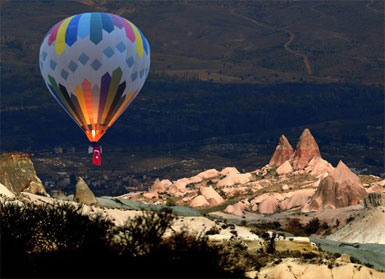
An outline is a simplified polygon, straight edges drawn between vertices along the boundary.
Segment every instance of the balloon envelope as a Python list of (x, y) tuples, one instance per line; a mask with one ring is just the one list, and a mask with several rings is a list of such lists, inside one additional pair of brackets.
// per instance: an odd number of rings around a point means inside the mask
[(45, 37), (40, 48), (40, 69), (44, 80), (49, 90), (55, 99), (72, 118), (84, 131), (91, 142), (97, 142), (130, 104), (137, 95), (142, 87), (148, 74), (150, 65), (150, 45), (139, 29), (131, 22), (117, 15), (106, 13), (83, 13), (62, 20), (52, 27)]

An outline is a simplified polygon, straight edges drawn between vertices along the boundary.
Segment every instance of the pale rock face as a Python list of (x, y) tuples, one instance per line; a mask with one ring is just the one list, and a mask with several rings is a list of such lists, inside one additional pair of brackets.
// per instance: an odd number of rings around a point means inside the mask
[(210, 204), (207, 200), (203, 195), (199, 195), (197, 196), (193, 199), (191, 201), (189, 205), (192, 207), (205, 207), (210, 206)]
[(45, 196), (49, 196), (44, 187), (40, 179), (38, 178), (29, 154), (16, 152), (11, 153), (4, 153), (0, 155), (0, 182), (11, 191), (17, 193), (24, 191)]
[(301, 135), (294, 154), (293, 163), (293, 168), (296, 169), (301, 169), (307, 166), (308, 164), (311, 160), (312, 159), (316, 157), (321, 157), (319, 148), (317, 143), (316, 142), (309, 129), (305, 129)]
[(367, 193), (385, 192), (385, 188), (381, 186), (373, 185), (375, 186), (372, 186), (366, 189)]
[(245, 186), (251, 187), (252, 192), (254, 189), (255, 191), (263, 188), (263, 186), (257, 181), (251, 181), (253, 182), (249, 182), (245, 184)]
[(375, 207), (371, 207), (358, 216), (352, 221), (337, 231), (327, 237), (329, 239), (339, 241), (347, 242), (370, 243), (385, 244), (385, 206), (379, 206)]
[(148, 193), (144, 193), (143, 196), (144, 197), (148, 199), (151, 199), (155, 197), (158, 197), (158, 195), (155, 191), (155, 193), (153, 192), (146, 192)]
[(90, 205), (94, 204), (98, 204), (96, 198), (93, 193), (85, 182), (81, 177), (78, 177), (74, 195), (73, 199), (77, 202), (86, 204)]
[(174, 183), (174, 187), (175, 186), (180, 190), (178, 191), (185, 192), (186, 190), (186, 184), (187, 186), (190, 182), (191, 181), (187, 178), (183, 178), (178, 180)]
[(176, 185), (172, 185), (167, 191), (167, 193), (168, 193), (173, 196), (176, 197), (183, 196), (183, 194), (180, 190)]
[(286, 258), (279, 265), (267, 266), (261, 269), (261, 270), (258, 274), (258, 279), (325, 279), (354, 279), (352, 278), (363, 279), (369, 278), (374, 279), (385, 279), (385, 274), (358, 264), (349, 263), (338, 266), (334, 266), (330, 270), (326, 264), (318, 265), (298, 262), (298, 260), (291, 258)]
[(239, 201), (238, 202), (232, 205), (227, 206), (225, 210), (226, 213), (231, 214), (238, 216), (242, 216), (245, 214), (245, 210), (246, 210), (249, 208), (250, 204), (247, 199)]
[(294, 191), (292, 195), (288, 198), (280, 202), (279, 207), (280, 205), (281, 210), (287, 210), (296, 207), (301, 206), (301, 207), (305, 205), (314, 193), (316, 189), (301, 189), (303, 190)]
[(265, 199), (259, 204), (259, 212), (265, 214), (270, 214), (274, 213), (277, 209), (279, 201), (275, 198), (270, 196)]
[(237, 203), (233, 205), (228, 205), (224, 211), (226, 212), (224, 213), (232, 214), (238, 216), (243, 216), (244, 214), (243, 209), (243, 204), (242, 204), (238, 202), (239, 203)]
[(225, 192), (228, 197), (235, 196), (241, 194), (242, 194), (248, 191), (248, 188), (246, 187), (242, 187), (242, 186), (240, 187), (229, 187), (223, 188), (223, 192)]
[(235, 174), (239, 174), (240, 172), (234, 167), (227, 167), (223, 169), (222, 169), (220, 173), (220, 175), (225, 176), (227, 176)]
[(313, 158), (312, 158), (305, 169), (307, 171), (311, 174), (311, 175), (316, 176), (326, 173), (327, 174), (332, 174), (334, 171), (335, 170), (333, 166), (328, 162), (320, 157), (315, 157)]
[(192, 198), (196, 198), (193, 196), (187, 196), (183, 198), (182, 201), (186, 203), (188, 202), (188, 203), (192, 201), (194, 199)]
[(15, 194), (13, 193), (6, 187), (4, 185), (0, 183), (0, 195), (2, 195), (12, 199), (15, 198)]
[(305, 205), (302, 212), (318, 210), (325, 208), (331, 208), (344, 207), (357, 204), (368, 194), (363, 187), (358, 177), (347, 168), (346, 165), (340, 162), (332, 175), (330, 175), (321, 180), (316, 192), (312, 197), (309, 203)]
[(237, 174), (232, 174), (220, 180), (217, 184), (218, 188), (219, 187), (229, 186), (237, 184), (245, 184), (251, 181), (253, 177), (252, 174), (248, 173), (241, 174), (239, 173)]
[(279, 142), (271, 159), (269, 163), (269, 166), (281, 166), (285, 161), (289, 160), (291, 156), (294, 152), (292, 147), (287, 139), (284, 135), (281, 135)]
[(258, 210), (258, 204), (254, 204), (253, 206), (252, 204), (251, 211), (253, 212), (257, 212)]
[(67, 200), (67, 197), (63, 191), (59, 189), (55, 189), (51, 191), (51, 197), (56, 199)]
[(225, 201), (224, 200), (211, 186), (207, 187), (201, 187), (200, 189), (201, 193), (210, 204), (211, 205), (213, 206), (221, 204)]
[(385, 179), (374, 183), (375, 185), (376, 186), (385, 187)]
[(332, 175), (334, 178), (335, 182), (339, 182), (348, 181), (355, 182), (361, 185), (362, 185), (361, 182), (360, 178), (355, 174), (341, 161), (340, 160), (337, 166), (333, 172)]
[(261, 179), (263, 180), (259, 180), (258, 183), (263, 187), (267, 187), (273, 184), (272, 183), (269, 179)]
[(172, 182), (170, 180), (166, 179), (161, 180), (161, 181), (157, 178), (152, 186), (149, 191), (149, 192), (153, 193), (158, 192), (164, 192), (168, 187), (172, 185)]
[(287, 174), (293, 172), (293, 169), (288, 159), (287, 161), (286, 161), (276, 169), (277, 174), (281, 175), (283, 174)]
[(289, 186), (286, 184), (282, 186), (281, 189), (285, 191), (289, 189)]
[(31, 193), (45, 196), (49, 196), (42, 184), (39, 178), (36, 178), (40, 181), (38, 182), (32, 181), (28, 184), (30, 185), (23, 191)]
[(258, 196), (251, 200), (251, 204), (257, 204), (262, 202), (266, 199), (269, 198), (273, 198), (279, 201), (283, 200), (292, 194), (290, 193), (265, 193), (263, 194)]
[(203, 178), (198, 176), (197, 174), (196, 176), (190, 177), (189, 180), (190, 183), (198, 183), (202, 182)]
[(315, 182), (314, 182), (312, 186), (314, 187), (318, 187), (321, 180), (329, 175), (329, 174), (325, 172), (326, 173), (322, 173), (316, 176), (317, 179), (319, 179)]
[(197, 176), (203, 179), (208, 179), (213, 178), (219, 175), (219, 172), (215, 169), (211, 169), (207, 170), (198, 174)]

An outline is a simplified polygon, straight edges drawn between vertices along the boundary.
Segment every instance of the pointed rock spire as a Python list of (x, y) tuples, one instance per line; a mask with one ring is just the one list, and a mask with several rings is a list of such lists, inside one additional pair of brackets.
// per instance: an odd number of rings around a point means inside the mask
[(293, 165), (294, 169), (300, 169), (305, 167), (310, 161), (312, 159), (316, 157), (321, 157), (319, 148), (317, 143), (311, 133), (309, 129), (305, 128), (301, 135), (294, 154)]
[(309, 203), (305, 205), (302, 211), (311, 211), (323, 209), (344, 207), (357, 204), (367, 195), (367, 193), (362, 184), (358, 176), (353, 173), (341, 160), (336, 168), (332, 173), (332, 174), (326, 177), (321, 180), (316, 192), (312, 197)]
[(342, 160), (340, 160), (337, 166), (332, 173), (332, 175), (334, 178), (336, 182), (340, 182), (349, 180), (352, 182), (356, 182), (362, 186), (360, 178), (350, 170), (350, 168), (345, 165)]
[(271, 159), (269, 163), (270, 166), (277, 166), (277, 167), (281, 166), (284, 162), (288, 160), (294, 152), (293, 149), (288, 140), (284, 135), (281, 135), (279, 142)]
[(80, 203), (88, 204), (89, 205), (98, 204), (98, 203), (95, 196), (86, 183), (81, 177), (78, 177), (73, 200)]

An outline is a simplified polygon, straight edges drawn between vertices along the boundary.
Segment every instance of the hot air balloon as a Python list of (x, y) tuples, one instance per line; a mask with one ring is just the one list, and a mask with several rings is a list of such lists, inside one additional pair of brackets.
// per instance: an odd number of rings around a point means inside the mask
[[(119, 16), (108, 13), (82, 13), (62, 20), (52, 27), (45, 37), (41, 45), (39, 61), (41, 73), (48, 89), (55, 99), (85, 133), (89, 141), (96, 147), (99, 140), (132, 102), (143, 86), (149, 71), (150, 63), (150, 45), (139, 29), (131, 22)], [(94, 152), (94, 164), (100, 165), (100, 160), (96, 160)], [(98, 155), (100, 159), (100, 149)]]

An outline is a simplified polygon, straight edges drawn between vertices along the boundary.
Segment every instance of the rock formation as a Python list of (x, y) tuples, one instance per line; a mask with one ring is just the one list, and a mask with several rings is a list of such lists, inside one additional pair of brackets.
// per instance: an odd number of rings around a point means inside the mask
[(385, 193), (375, 192), (371, 193), (369, 193), (364, 199), (364, 206), (368, 208), (375, 207), (384, 206), (385, 208)]
[(314, 157), (314, 158), (310, 160), (310, 161), (305, 169), (307, 171), (312, 175), (314, 176), (318, 176), (325, 173), (329, 174), (333, 173), (334, 169), (334, 167), (328, 162), (320, 157)]
[(250, 182), (252, 178), (252, 174), (248, 173), (242, 173), (244, 174), (238, 173), (232, 173), (234, 174), (230, 174), (224, 178), (220, 180), (217, 184), (218, 187), (231, 186), (231, 185), (240, 184), (244, 184)]
[(375, 270), (359, 264), (347, 263), (333, 266), (329, 266), (326, 264), (316, 264), (304, 263), (292, 258), (287, 258), (277, 265), (268, 265), (262, 268), (255, 278), (262, 279), (328, 279), (350, 279), (359, 278), (384, 279), (384, 273)]
[(331, 175), (329, 175), (321, 180), (316, 192), (312, 197), (309, 203), (305, 205), (302, 211), (310, 211), (331, 208), (345, 207), (348, 206), (358, 204), (367, 194), (361, 183), (359, 178), (341, 161)]
[(280, 174), (285, 174), (290, 173), (294, 170), (293, 169), (288, 159), (287, 161), (286, 161), (276, 169), (277, 174), (282, 175)]
[(89, 205), (98, 204), (98, 203), (95, 196), (83, 179), (80, 177), (78, 177), (74, 195), (73, 199), (77, 202), (87, 204)]
[(200, 192), (201, 190), (201, 193), (210, 204), (211, 205), (213, 206), (221, 204), (225, 201), (224, 200), (211, 186), (209, 187), (201, 187)]
[(215, 177), (219, 175), (219, 172), (215, 169), (211, 169), (204, 171), (198, 174), (197, 176), (203, 179), (209, 179)]
[(239, 174), (240, 172), (234, 167), (227, 167), (223, 169), (222, 169), (220, 173), (220, 175), (227, 176), (235, 174)]
[(372, 243), (385, 244), (385, 206), (378, 206), (379, 203), (385, 202), (385, 198), (382, 193), (378, 193), (379, 195), (375, 197), (375, 193), (370, 193), (371, 197), (368, 196), (368, 199), (365, 198), (366, 204), (369, 208), (363, 210), (361, 214), (357, 216), (340, 229), (327, 237), (329, 239), (338, 241), (349, 242), (368, 243)]
[(260, 213), (267, 214), (271, 214), (275, 212), (278, 206), (279, 201), (275, 198), (271, 196), (269, 196), (266, 198), (259, 204), (258, 209)]
[(15, 198), (15, 194), (13, 193), (6, 187), (2, 184), (0, 182), (0, 197), (1, 195), (11, 199)]
[(316, 189), (303, 189), (293, 192), (293, 193), (290, 197), (280, 202), (279, 206), (281, 210), (287, 210), (296, 207), (300, 206), (302, 207), (307, 204), (308, 201), (310, 197), (314, 194), (315, 190)]
[(238, 216), (242, 216), (244, 215), (244, 211), (247, 206), (246, 204), (241, 202), (238, 202), (232, 205), (228, 205), (224, 211), (225, 213), (232, 214)]
[(279, 142), (271, 159), (269, 163), (270, 166), (274, 166), (278, 167), (282, 165), (283, 163), (289, 159), (294, 152), (292, 147), (287, 139), (284, 135), (281, 135)]
[(334, 176), (335, 182), (341, 182), (348, 181), (357, 183), (361, 185), (362, 186), (360, 178), (355, 174), (340, 160), (337, 166), (333, 172), (332, 173), (333, 178)]
[(53, 189), (51, 192), (51, 197), (57, 199), (66, 200), (68, 199), (64, 192), (62, 190), (58, 189)]
[(149, 191), (149, 192), (153, 193), (158, 192), (163, 192), (165, 191), (167, 187), (171, 186), (172, 184), (170, 180), (166, 179), (161, 180), (161, 181), (157, 178), (152, 186)]
[(317, 157), (321, 157), (319, 148), (317, 143), (316, 142), (309, 129), (305, 129), (301, 135), (295, 151), (292, 165), (293, 165), (294, 169), (301, 169), (308, 165), (308, 164), (312, 158)]
[(199, 195), (197, 196), (193, 199), (191, 201), (189, 205), (192, 207), (206, 207), (210, 205), (210, 204), (207, 200), (203, 195)]
[(38, 178), (29, 154), (23, 153), (13, 152), (15, 153), (4, 153), (0, 155), (0, 182), (5, 186), (11, 191), (16, 193), (24, 191), (45, 196), (49, 196), (44, 187), (40, 179)]

